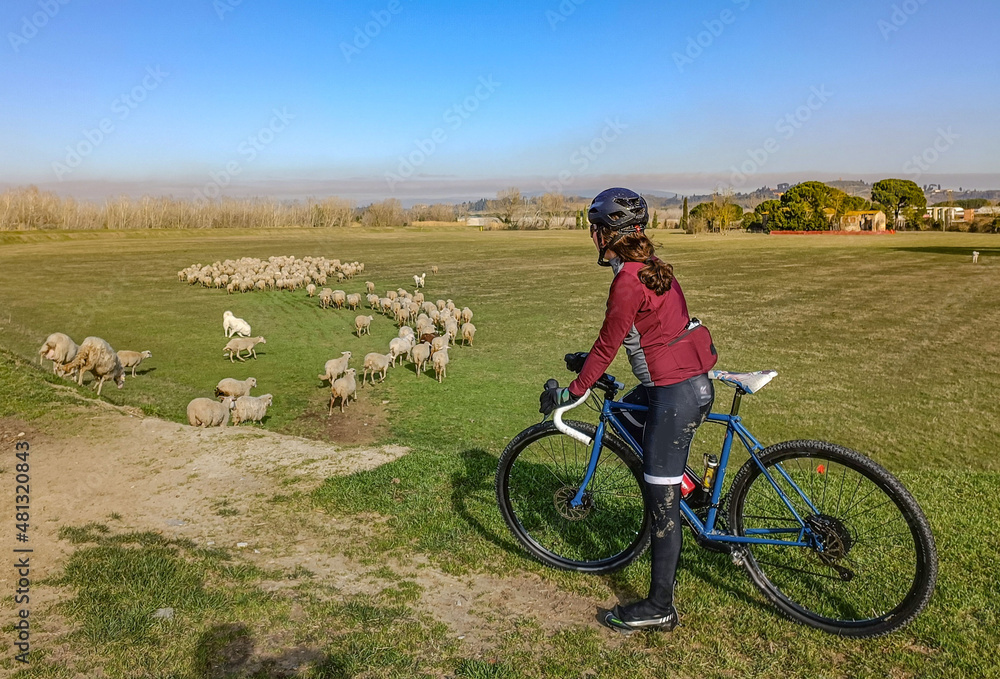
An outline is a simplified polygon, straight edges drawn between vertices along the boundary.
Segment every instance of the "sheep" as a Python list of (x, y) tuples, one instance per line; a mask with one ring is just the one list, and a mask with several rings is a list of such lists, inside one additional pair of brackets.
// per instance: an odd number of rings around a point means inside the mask
[(379, 298), (377, 294), (368, 294), (366, 299), (371, 309), (376, 309), (379, 305)]
[(346, 302), (349, 309), (354, 310), (360, 306), (361, 302), (361, 295), (357, 293), (351, 293), (346, 296)]
[(320, 307), (325, 309), (332, 305), (333, 301), (333, 290), (329, 288), (323, 288), (319, 295), (319, 299)]
[(132, 377), (136, 377), (135, 373), (135, 369), (144, 359), (153, 357), (151, 353), (148, 349), (141, 352), (126, 350), (119, 350), (117, 355), (124, 369), (131, 368)]
[(424, 303), (425, 297), (423, 292), (418, 292), (413, 295), (413, 301), (418, 304)]
[(474, 336), (477, 328), (470, 322), (462, 324), (461, 331), (463, 344), (467, 343), (471, 346), (473, 342)]
[(332, 359), (328, 360), (325, 364), (324, 373), (318, 376), (320, 380), (333, 382), (336, 378), (345, 373), (348, 369), (349, 361), (353, 353), (349, 351), (344, 351), (340, 358)]
[(432, 274), (437, 274), (439, 271), (439, 267), (436, 265), (430, 266), (430, 270)]
[(402, 326), (407, 323), (410, 317), (410, 310), (405, 307), (401, 307), (395, 311), (395, 315), (396, 321), (398, 326)]
[(69, 336), (58, 332), (50, 334), (38, 351), (40, 365), (44, 359), (53, 361), (53, 373), (58, 375), (57, 366), (63, 366), (73, 360), (78, 353), (79, 347)]
[(257, 386), (257, 380), (253, 377), (249, 377), (244, 380), (237, 380), (233, 378), (225, 378), (221, 380), (216, 387), (214, 392), (216, 397), (221, 398), (228, 396), (237, 399), (240, 397), (250, 395), (251, 389)]
[(473, 313), (471, 309), (466, 307), (461, 310), (461, 322), (466, 323), (471, 322), (473, 317)]
[(396, 358), (409, 355), (412, 345), (409, 337), (398, 337), (390, 340), (389, 347), (389, 355), (391, 358), (391, 364), (394, 368), (396, 364)]
[(418, 289), (424, 286), (424, 281), (427, 273), (424, 273), (420, 275), (413, 275), (413, 279), (415, 284), (415, 288)]
[(233, 425), (237, 425), (245, 421), (259, 422), (266, 416), (267, 408), (273, 404), (273, 396), (270, 394), (265, 394), (257, 397), (246, 395), (237, 398), (233, 405), (232, 414)]
[(344, 306), (347, 298), (346, 293), (342, 290), (333, 290), (332, 297), (332, 305), (341, 310)]
[(223, 315), (223, 326), (226, 337), (232, 337), (236, 335), (247, 337), (251, 334), (251, 327), (244, 319), (234, 316), (232, 312), (227, 310)]
[(429, 315), (434, 311), (438, 311), (438, 310), (435, 304), (428, 301), (421, 304), (421, 309), (424, 313)]
[(439, 312), (444, 311), (446, 307), (446, 301), (441, 299), (437, 299), (435, 304)]
[(371, 376), (371, 384), (375, 384), (374, 376), (377, 372), (381, 374), (379, 382), (384, 381), (388, 369), (391, 363), (393, 363), (395, 358), (391, 352), (388, 354), (382, 354), (377, 352), (367, 353), (364, 359), (363, 366), (363, 373), (362, 388), (370, 370)]
[(399, 328), (397, 336), (401, 338), (408, 338), (411, 340), (411, 344), (413, 343), (413, 339), (415, 336), (414, 329), (408, 326), (403, 326)]
[(449, 319), (445, 324), (444, 331), (448, 337), (451, 344), (455, 344), (459, 331), (459, 327), (457, 323), (453, 319)]
[(370, 326), (374, 316), (368, 315), (369, 316), (360, 315), (355, 317), (355, 326), (356, 332), (359, 337), (363, 334), (370, 334)]
[(389, 290), (386, 294), (387, 298), (393, 301), (398, 297), (398, 293), (395, 291)]
[(366, 292), (370, 294), (374, 292), (375, 288), (375, 284), (374, 283), (370, 281), (366, 281), (365, 285), (366, 287)]
[(328, 417), (332, 415), (334, 403), (339, 397), (341, 411), (343, 414), (346, 403), (349, 403), (351, 397), (357, 398), (356, 391), (357, 386), (355, 377), (356, 373), (356, 369), (348, 369), (344, 376), (334, 381), (331, 385), (331, 396)]
[(392, 308), (393, 301), (389, 297), (384, 297), (379, 299), (379, 305), (382, 313), (388, 313)]
[(62, 368), (66, 374), (75, 369), (77, 376), (77, 384), (82, 385), (84, 373), (88, 371), (92, 373), (97, 383), (97, 394), (100, 395), (105, 380), (111, 378), (120, 390), (124, 385), (125, 373), (119, 358), (109, 343), (99, 337), (87, 337), (79, 347), (76, 357)]
[(227, 351), (232, 363), (234, 356), (245, 362), (245, 359), (240, 355), (242, 351), (247, 351), (248, 355), (256, 359), (257, 357), (255, 350), (255, 345), (266, 343), (265, 337), (260, 336), (253, 338), (232, 338), (223, 349), (225, 355)]
[(448, 310), (454, 312), (456, 308), (456, 306), (452, 300), (448, 299), (447, 301), (446, 299), (446, 305), (445, 305)]
[(446, 377), (446, 367), (449, 362), (448, 350), (447, 345), (433, 354), (432, 361), (436, 376), (439, 383), (443, 381), (443, 377)]
[(442, 350), (446, 350), (449, 344), (450, 338), (446, 335), (436, 337), (431, 341), (432, 355), (433, 355)]
[(196, 427), (227, 426), (234, 403), (232, 397), (225, 397), (221, 402), (217, 402), (212, 399), (203, 397), (194, 399), (187, 405), (187, 415), (189, 424)]
[(307, 294), (310, 298), (315, 296), (316, 289), (316, 285), (311, 283), (306, 286), (306, 290)]
[(425, 370), (427, 362), (431, 354), (431, 343), (423, 342), (412, 348), (410, 353), (412, 362), (414, 363), (415, 371), (418, 376)]

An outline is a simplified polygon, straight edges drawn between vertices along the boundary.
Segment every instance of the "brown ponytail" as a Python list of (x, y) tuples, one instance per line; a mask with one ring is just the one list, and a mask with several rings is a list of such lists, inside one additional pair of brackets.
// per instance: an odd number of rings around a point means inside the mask
[(649, 289), (657, 295), (661, 295), (669, 290), (674, 278), (672, 265), (656, 257), (654, 245), (644, 233), (632, 233), (623, 236), (616, 241), (612, 242), (610, 246), (619, 257), (626, 261), (644, 262), (646, 265), (638, 273), (639, 280)]

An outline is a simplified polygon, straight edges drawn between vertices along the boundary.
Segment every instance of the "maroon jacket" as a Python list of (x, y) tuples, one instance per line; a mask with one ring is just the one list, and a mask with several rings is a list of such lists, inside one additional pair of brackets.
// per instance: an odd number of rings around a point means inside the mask
[(626, 262), (618, 268), (610, 288), (604, 324), (578, 378), (568, 386), (572, 394), (581, 395), (596, 382), (607, 369), (624, 342), (634, 375), (646, 386), (663, 386), (678, 383), (707, 371), (714, 365), (716, 359), (709, 332), (701, 325), (697, 331), (688, 331), (689, 317), (685, 299), (679, 284), (675, 278), (667, 292), (658, 296), (638, 279), (638, 272), (646, 265), (642, 262)]

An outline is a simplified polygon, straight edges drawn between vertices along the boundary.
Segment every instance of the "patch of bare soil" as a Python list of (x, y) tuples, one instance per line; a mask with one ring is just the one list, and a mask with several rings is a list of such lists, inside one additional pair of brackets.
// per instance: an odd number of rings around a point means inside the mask
[(343, 413), (340, 412), (340, 402), (338, 398), (331, 415), (327, 399), (322, 406), (308, 409), (300, 415), (288, 429), (289, 433), (301, 433), (320, 440), (341, 445), (368, 446), (383, 438), (387, 430), (387, 417), (385, 407), (376, 395), (370, 398), (362, 398), (357, 401), (352, 400)]
[[(387, 584), (372, 576), (373, 568), (342, 555), (344, 541), (361, 540), (387, 529), (382, 516), (336, 517), (319, 511), (290, 513), (286, 506), (267, 502), (276, 494), (313, 488), (329, 476), (378, 467), (407, 453), (401, 446), (341, 447), (246, 426), (202, 429), (114, 410), (88, 408), (66, 421), (34, 427), (14, 419), (0, 419), (0, 448), (10, 450), (17, 439), (30, 442), (33, 574), (36, 579), (57, 573), (75, 547), (57, 538), (60, 527), (100, 522), (119, 532), (150, 529), (171, 538), (184, 538), (231, 549), (264, 568), (310, 573), (310, 582), (333, 586), (343, 595), (380, 592)], [(560, 591), (532, 575), (499, 578), (483, 574), (455, 576), (443, 572), (418, 555), (404, 563), (387, 564), (399, 577), (416, 582), (423, 592), (417, 606), (449, 627), (471, 655), (488, 651), (502, 634), (523, 618), (536, 618), (547, 631), (583, 624), (595, 625), (595, 601)], [(60, 648), (64, 622), (50, 614), (51, 626), (36, 642)], [(47, 609), (71, 593), (41, 588), (38, 601)], [(267, 589), (282, 590), (302, 582), (293, 577), (263, 584)], [(11, 592), (11, 569), (1, 569), (0, 591)], [(0, 470), (0, 477), (11, 477), (9, 464)]]

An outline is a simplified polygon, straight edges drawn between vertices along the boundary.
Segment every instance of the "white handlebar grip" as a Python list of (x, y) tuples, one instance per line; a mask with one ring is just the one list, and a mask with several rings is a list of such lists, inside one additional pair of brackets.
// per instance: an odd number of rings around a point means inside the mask
[(592, 445), (593, 439), (585, 434), (565, 424), (562, 420), (563, 413), (577, 407), (585, 402), (592, 392), (589, 388), (578, 400), (565, 406), (558, 408), (553, 411), (553, 422), (558, 431), (588, 446)]

